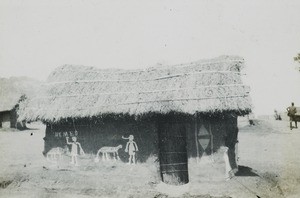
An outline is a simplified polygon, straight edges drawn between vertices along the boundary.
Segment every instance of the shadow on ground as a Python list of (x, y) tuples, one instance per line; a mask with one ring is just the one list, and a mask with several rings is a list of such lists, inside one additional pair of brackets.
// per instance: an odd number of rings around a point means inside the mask
[(238, 172), (234, 175), (237, 176), (253, 176), (251, 177), (256, 176), (260, 176), (256, 173), (255, 173), (256, 171), (249, 167), (245, 166), (238, 166)]

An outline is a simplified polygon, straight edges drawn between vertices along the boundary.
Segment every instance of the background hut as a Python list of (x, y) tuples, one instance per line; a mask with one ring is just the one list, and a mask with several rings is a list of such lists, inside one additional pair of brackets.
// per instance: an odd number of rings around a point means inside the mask
[[(249, 113), (251, 108), (248, 87), (242, 84), (240, 70), (244, 62), (243, 58), (230, 56), (224, 56), (213, 59), (203, 60), (184, 64), (149, 68), (144, 70), (102, 70), (92, 67), (66, 65), (59, 67), (50, 74), (46, 83), (36, 97), (28, 99), (20, 105), (20, 120), (43, 120), (47, 125), (46, 130), (44, 154), (54, 147), (66, 145), (65, 136), (77, 136), (85, 151), (89, 153), (96, 153), (101, 146), (116, 146), (120, 144), (125, 146), (126, 142), (120, 137), (132, 134), (139, 147), (138, 161), (143, 163), (151, 154), (159, 157), (162, 177), (165, 182), (174, 183), (173, 175), (181, 182), (187, 182), (187, 157), (200, 157), (204, 154), (210, 154), (216, 151), (222, 145), (229, 147), (230, 159), (234, 158), (234, 149), (237, 139), (237, 116)], [(119, 157), (125, 162), (128, 158), (122, 150)], [(232, 166), (236, 166), (232, 160)]]
[(7, 128), (12, 128), (21, 129), (21, 130), (26, 128), (26, 124), (25, 121), (17, 121), (17, 115), (18, 103), (25, 98), (25, 95), (22, 95), (19, 100), (13, 106), (13, 103), (11, 108), (11, 105), (3, 105), (2, 109), (0, 109), (0, 128), (9, 129)]
[(33, 93), (34, 90), (38, 85), (37, 81), (24, 77), (12, 77), (8, 79), (6, 78), (0, 78), (0, 128), (11, 128), (22, 129), (26, 128), (26, 126), (24, 121), (17, 121), (17, 116), (18, 118), (17, 112), (19, 104), (20, 101), (24, 100), (26, 96), (24, 95), (29, 95)]

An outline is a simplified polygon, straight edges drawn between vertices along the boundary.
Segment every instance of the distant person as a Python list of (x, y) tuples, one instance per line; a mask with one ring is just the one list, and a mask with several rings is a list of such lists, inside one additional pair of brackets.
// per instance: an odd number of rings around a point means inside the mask
[(291, 131), (293, 129), (292, 122), (295, 121), (295, 128), (297, 128), (297, 122), (295, 118), (295, 114), (297, 113), (296, 107), (295, 107), (293, 102), (292, 102), (290, 107), (287, 108), (287, 110), (288, 114), (287, 114), (290, 118), (290, 127)]
[(255, 118), (253, 113), (250, 113), (248, 116), (249, 125), (252, 126), (253, 126), (255, 125), (254, 121), (254, 117)]
[(281, 116), (279, 115), (281, 114), (278, 114), (277, 110), (274, 110), (274, 114), (275, 120), (282, 120)]

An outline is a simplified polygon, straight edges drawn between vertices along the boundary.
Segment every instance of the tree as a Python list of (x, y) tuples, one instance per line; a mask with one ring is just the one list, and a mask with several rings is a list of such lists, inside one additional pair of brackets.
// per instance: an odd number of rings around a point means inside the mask
[[(299, 64), (300, 62), (300, 54), (299, 52), (295, 58), (294, 56), (294, 61), (298, 62)], [(300, 64), (298, 67), (298, 68), (300, 72)]]

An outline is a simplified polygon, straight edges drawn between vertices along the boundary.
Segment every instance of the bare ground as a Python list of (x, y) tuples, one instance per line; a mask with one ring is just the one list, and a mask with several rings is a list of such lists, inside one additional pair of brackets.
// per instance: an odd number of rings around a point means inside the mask
[(189, 160), (189, 172), (190, 180), (189, 184), (178, 187), (169, 186), (161, 183), (157, 169), (158, 165), (154, 157), (149, 159), (147, 163), (130, 166), (120, 162), (97, 163), (93, 161), (94, 156), (88, 155), (80, 158), (80, 167), (74, 167), (69, 164), (70, 157), (66, 156), (57, 164), (49, 163), (42, 154), (43, 147), (44, 127), (40, 125), (34, 126), (37, 130), (29, 130), (18, 132), (0, 132), (0, 197), (133, 197), (153, 197), (162, 198), (179, 196), (184, 197), (202, 198), (219, 197), (300, 197), (300, 156), (298, 152), (300, 148), (300, 129), (289, 130), (289, 123), (284, 121), (268, 121), (258, 120), (255, 126), (240, 125), (239, 142), (239, 160), (240, 170), (237, 175), (227, 182), (224, 178), (224, 165), (221, 154), (216, 154), (212, 157), (204, 156), (198, 164), (194, 159)]

